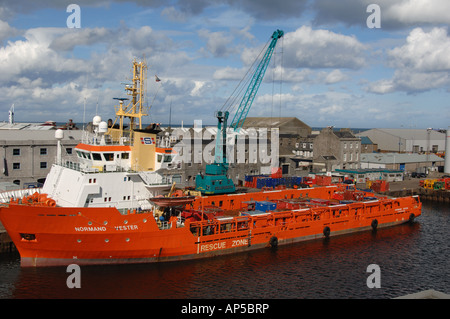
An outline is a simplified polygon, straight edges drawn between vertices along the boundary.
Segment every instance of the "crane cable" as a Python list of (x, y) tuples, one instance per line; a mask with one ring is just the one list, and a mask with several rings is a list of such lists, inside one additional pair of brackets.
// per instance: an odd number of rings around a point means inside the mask
[[(235, 88), (231, 95), (228, 98), (223, 105), (220, 110), (226, 112), (224, 111), (229, 111), (230, 113), (234, 112), (234, 111), (237, 106), (239, 102), (237, 101), (242, 100), (244, 89), (246, 89), (252, 78), (253, 77), (248, 75), (253, 73), (249, 72), (255, 69), (256, 62), (260, 61), (261, 56), (266, 50), (271, 40), (269, 40), (260, 52), (256, 59), (253, 62), (251, 66)], [(235, 94), (237, 90), (239, 94)]]

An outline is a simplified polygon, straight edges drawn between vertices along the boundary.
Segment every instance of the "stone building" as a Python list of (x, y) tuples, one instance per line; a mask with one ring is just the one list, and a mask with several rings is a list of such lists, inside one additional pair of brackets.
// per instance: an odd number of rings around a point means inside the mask
[(300, 176), (307, 175), (312, 169), (313, 142), (314, 136), (312, 136), (312, 128), (297, 118), (295, 117), (273, 117), (269, 118), (265, 117), (248, 117), (244, 123), (243, 128), (277, 128), (279, 131), (279, 163), (282, 170), (283, 174)]
[(338, 131), (334, 130), (332, 126), (322, 129), (319, 135), (316, 136), (314, 140), (314, 151), (313, 158), (317, 167), (322, 166), (322, 168), (317, 171), (332, 171), (336, 169), (354, 169), (359, 168), (359, 164), (361, 153), (361, 140), (352, 133), (350, 129), (342, 129)]
[[(177, 155), (175, 162), (167, 173), (175, 176), (175, 180), (178, 184), (189, 187), (195, 186), (195, 178), (200, 173), (205, 173), (206, 165), (214, 162), (215, 150), (215, 137), (217, 133), (217, 128), (213, 127), (208, 127), (204, 128), (174, 128), (165, 130), (169, 135)], [(227, 161), (229, 164), (228, 176), (233, 180), (236, 185), (243, 185), (246, 175), (266, 174), (272, 172), (270, 167), (275, 161), (274, 157), (276, 150), (271, 149), (272, 141), (278, 144), (278, 137), (273, 137), (269, 134), (268, 139), (263, 140), (265, 145), (261, 145), (258, 135), (254, 136), (248, 129), (241, 129), (237, 136), (233, 136), (229, 131), (227, 144), (228, 148)]]
[[(0, 131), (0, 144), (2, 148), (2, 173), (0, 178), (0, 182), (11, 182), (17, 185), (21, 188), (25, 188), (38, 185), (44, 182), (47, 175), (56, 159), (57, 142), (55, 138), (55, 129), (42, 130), (32, 129), (4, 129)], [(63, 139), (61, 142), (63, 151), (62, 156), (70, 155), (75, 147), (81, 140), (83, 131), (79, 130), (65, 130)]]

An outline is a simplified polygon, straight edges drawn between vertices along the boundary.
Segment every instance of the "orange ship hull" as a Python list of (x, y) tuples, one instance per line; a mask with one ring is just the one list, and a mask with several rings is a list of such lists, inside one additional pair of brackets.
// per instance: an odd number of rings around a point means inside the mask
[[(301, 189), (292, 189), (264, 192), (203, 197), (197, 197), (190, 208), (203, 210), (206, 205), (221, 206), (226, 212), (241, 210), (241, 215), (225, 215), (213, 217), (202, 214), (200, 220), (186, 218), (183, 222), (173, 219), (162, 227), (154, 218), (152, 212), (147, 212), (124, 215), (114, 208), (68, 208), (48, 206), (11, 204), (0, 209), (0, 219), (20, 253), (22, 266), (48, 266), (78, 264), (138, 263), (172, 261), (202, 258), (256, 249), (383, 227), (408, 222), (421, 214), (421, 204), (417, 196), (392, 199), (367, 200), (341, 204), (334, 200), (343, 190), (342, 186)], [(280, 208), (273, 211), (245, 213), (245, 209), (249, 202), (258, 200), (271, 201), (277, 200)], [(290, 200), (295, 201), (312, 197), (321, 199), (318, 203), (305, 206), (289, 206)]]

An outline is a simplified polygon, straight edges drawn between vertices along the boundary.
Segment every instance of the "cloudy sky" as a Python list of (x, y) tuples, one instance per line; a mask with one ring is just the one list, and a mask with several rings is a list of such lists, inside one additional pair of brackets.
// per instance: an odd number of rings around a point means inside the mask
[[(325, 126), (375, 128), (446, 128), (450, 123), (450, 13), (450, 1), (446, 0), (189, 0), (99, 0), (42, 0), (36, 1), (0, 0), (0, 121), (7, 121), (10, 107), (15, 104), (15, 119), (19, 122), (52, 120), (65, 123), (71, 117), (75, 122), (90, 121), (97, 112), (103, 119), (114, 118), (114, 97), (126, 97), (122, 85), (130, 80), (131, 60), (145, 57), (149, 66), (147, 100), (151, 108), (149, 117), (145, 122), (169, 123), (169, 108), (172, 109), (171, 123), (190, 125), (199, 118), (206, 124), (216, 124), (214, 113), (222, 107), (276, 29), (284, 30), (284, 37), (279, 40), (266, 75), (248, 116), (295, 116), (314, 128)], [(74, 12), (65, 10), (73, 2), (80, 7), (80, 28), (67, 28), (67, 19)], [(369, 28), (366, 20), (375, 21), (368, 6), (375, 3), (380, 7), (380, 28)], [(155, 82), (155, 74), (162, 82)]]

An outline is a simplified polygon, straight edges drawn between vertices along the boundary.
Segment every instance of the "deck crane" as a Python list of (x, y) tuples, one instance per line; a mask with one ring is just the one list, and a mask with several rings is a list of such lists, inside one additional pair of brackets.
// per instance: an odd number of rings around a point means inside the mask
[[(206, 165), (205, 174), (198, 174), (196, 178), (196, 190), (204, 194), (212, 195), (217, 194), (231, 193), (235, 191), (235, 186), (232, 180), (227, 175), (229, 164), (227, 163), (226, 152), (227, 123), (229, 115), (229, 111), (218, 111), (215, 115), (218, 120), (217, 131), (214, 163)], [(234, 116), (230, 126), (235, 132), (239, 132), (246, 118), (264, 76), (277, 42), (285, 33), (281, 30), (275, 30), (271, 37), (272, 39), (256, 69)]]

